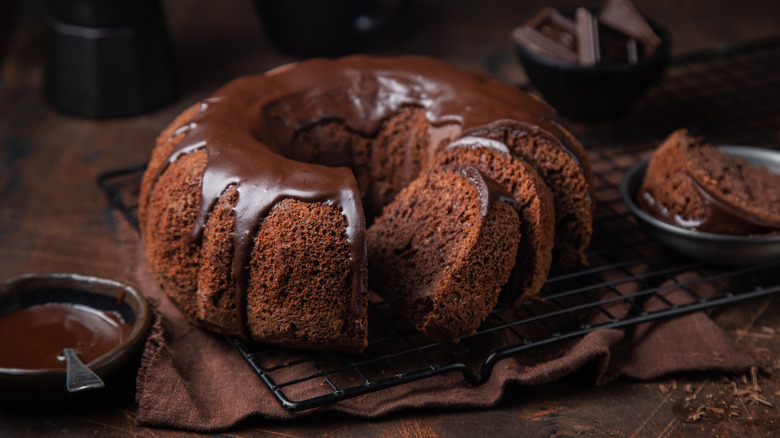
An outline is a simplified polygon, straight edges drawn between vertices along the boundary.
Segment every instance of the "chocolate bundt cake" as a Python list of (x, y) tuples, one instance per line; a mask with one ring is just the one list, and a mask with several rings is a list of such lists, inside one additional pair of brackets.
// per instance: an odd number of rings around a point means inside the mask
[(369, 266), (369, 286), (401, 311), (417, 330), (434, 340), (455, 343), (463, 336), (474, 333), (496, 304), (500, 291), (514, 266), (520, 235), (520, 225), (513, 196), (497, 183), (486, 177), (475, 166), (453, 167), (444, 166), (427, 172), (404, 189), (384, 210), (382, 215), (367, 231)]
[(478, 137), (464, 137), (447, 146), (437, 157), (435, 165), (458, 164), (467, 164), (475, 166), (484, 174), (503, 186), (513, 196), (520, 221), (521, 239), (517, 250), (516, 263), (510, 278), (503, 289), (503, 298), (513, 301), (524, 300), (537, 294), (543, 285), (548, 276), (551, 264), (554, 238), (555, 216), (553, 199), (550, 189), (531, 165), (520, 157), (512, 156), (505, 144), (497, 141)]
[(780, 232), (780, 174), (770, 172), (767, 168), (753, 165), (741, 158), (729, 155), (687, 130), (681, 129), (670, 134), (653, 154), (640, 189), (638, 201), (641, 207), (650, 214), (665, 222), (682, 227), (712, 233), (736, 235), (754, 235)]
[(334, 60), (314, 59), (287, 66), (262, 75), (236, 79), (181, 114), (159, 137), (140, 189), (139, 217), (150, 270), (162, 289), (194, 324), (228, 335), (293, 347), (360, 351), (366, 344), (366, 227), (399, 192), (437, 162), (437, 155), (449, 144), (467, 134), (504, 142), (513, 155), (523, 156), (563, 200), (556, 199), (556, 232), (566, 233), (563, 240), (556, 237), (562, 266), (585, 261), (582, 252), (590, 238), (591, 198), (587, 197), (590, 170), (580, 144), (561, 126), (554, 110), (543, 102), (485, 74), (459, 69), (445, 62), (423, 57), (381, 58), (352, 56)]

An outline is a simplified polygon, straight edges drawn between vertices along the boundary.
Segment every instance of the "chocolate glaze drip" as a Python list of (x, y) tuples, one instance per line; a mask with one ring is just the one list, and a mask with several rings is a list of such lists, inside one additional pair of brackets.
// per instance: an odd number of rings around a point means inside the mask
[[(185, 136), (170, 155), (169, 163), (194, 150), (206, 150), (208, 161), (203, 177), (201, 206), (193, 231), (193, 239), (200, 240), (209, 213), (223, 192), (233, 184), (240, 195), (234, 209), (236, 218), (233, 236), (235, 252), (233, 271), (236, 285), (237, 307), (241, 327), (246, 330), (246, 301), (248, 265), (254, 236), (262, 221), (274, 205), (287, 197), (307, 202), (325, 202), (341, 210), (348, 222), (347, 236), (350, 245), (353, 280), (352, 302), (356, 315), (360, 312), (364, 296), (364, 279), (366, 267), (365, 221), (356, 182), (350, 170), (293, 161), (285, 157), (288, 146), (297, 131), (325, 120), (339, 120), (352, 130), (365, 135), (375, 135), (381, 123), (406, 106), (424, 107), (427, 119), (435, 127), (457, 124), (463, 132), (503, 119), (520, 121), (538, 131), (561, 133), (554, 110), (543, 102), (488, 75), (455, 68), (444, 62), (422, 57), (407, 57), (391, 59), (354, 56), (335, 60), (314, 59), (264, 75), (240, 78), (226, 85), (201, 104), (201, 112), (187, 124), (178, 128), (175, 134)], [(166, 165), (159, 169), (154, 181), (165, 171)]]
[[(246, 108), (228, 105), (229, 97), (214, 97), (203, 102), (200, 113), (187, 124), (176, 130), (174, 135), (187, 134), (169, 158), (168, 165), (185, 154), (204, 149), (208, 155), (208, 164), (202, 180), (201, 204), (192, 232), (193, 241), (200, 241), (210, 213), (218, 200), (228, 187), (235, 186), (238, 193), (238, 201), (234, 208), (235, 222), (232, 236), (234, 247), (233, 272), (236, 289), (237, 316), (245, 338), (249, 339), (246, 321), (246, 297), (249, 283), (248, 268), (255, 234), (272, 207), (287, 198), (308, 202), (325, 202), (340, 210), (347, 218), (348, 226), (346, 233), (350, 246), (353, 277), (353, 310), (356, 315), (362, 312), (365, 266), (365, 222), (355, 180), (349, 169), (327, 167), (290, 160), (275, 152), (252, 136), (242, 117)], [(167, 165), (160, 168), (159, 175), (165, 171)]]
[(485, 218), (488, 214), (490, 206), (496, 201), (505, 202), (516, 208), (517, 204), (513, 196), (504, 187), (493, 180), (487, 177), (475, 167), (471, 166), (458, 167), (458, 173), (469, 180), (477, 190), (479, 196), (480, 206), (480, 214)]
[(730, 235), (757, 235), (780, 231), (776, 224), (754, 216), (729, 204), (710, 192), (697, 182), (695, 178), (689, 175), (691, 181), (705, 205), (704, 217), (687, 219), (671, 211), (653, 196), (647, 188), (643, 187), (638, 194), (638, 200), (641, 207), (651, 215), (664, 222), (684, 228), (705, 232)]

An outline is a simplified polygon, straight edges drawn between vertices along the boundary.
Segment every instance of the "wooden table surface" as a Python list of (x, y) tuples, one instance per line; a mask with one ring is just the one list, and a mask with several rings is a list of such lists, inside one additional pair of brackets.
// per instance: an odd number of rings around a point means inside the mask
[[(94, 120), (61, 114), (48, 107), (42, 97), (44, 40), (43, 7), (37, 2), (3, 2), (0, 8), (0, 139), (0, 280), (30, 272), (73, 272), (122, 280), (122, 263), (112, 211), (94, 181), (99, 172), (146, 161), (156, 134), (183, 109), (234, 77), (263, 71), (298, 58), (280, 54), (270, 46), (250, 1), (164, 0), (167, 24), (180, 68), (181, 96), (172, 104), (143, 116), (104, 120)], [(224, 433), (229, 436), (426, 436), (746, 436), (755, 437), (780, 436), (780, 299), (769, 297), (738, 304), (716, 312), (716, 322), (727, 330), (736, 342), (765, 360), (767, 366), (744, 374), (698, 374), (673, 376), (653, 382), (618, 381), (598, 388), (585, 376), (574, 376), (540, 387), (513, 387), (495, 408), (480, 410), (437, 410), (407, 411), (370, 421), (329, 414), (292, 422), (255, 421)], [(363, 52), (381, 55), (415, 53), (441, 57), (467, 68), (486, 70), (512, 83), (525, 81), (507, 36), (512, 28), (543, 5), (574, 6), (577, 1), (493, 1), (476, 3), (463, 1), (417, 0), (403, 19), (389, 31), (367, 39)], [(668, 27), (674, 39), (674, 54), (680, 55), (704, 49), (780, 36), (780, 2), (773, 0), (714, 1), (638, 0), (637, 5), (649, 16)], [(186, 432), (136, 427), (133, 394), (126, 394), (107, 404), (39, 409), (0, 406), (0, 436), (96, 435), (181, 436)]]

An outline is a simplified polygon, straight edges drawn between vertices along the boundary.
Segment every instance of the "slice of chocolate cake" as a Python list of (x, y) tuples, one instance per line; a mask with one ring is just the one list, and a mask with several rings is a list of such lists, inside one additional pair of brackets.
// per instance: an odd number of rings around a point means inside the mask
[(498, 184), (482, 175), (474, 166), (454, 167), (447, 166), (428, 171), (402, 191), (367, 231), (369, 287), (400, 309), (413, 325), (431, 339), (455, 343), (462, 337), (474, 332), (496, 304), (501, 289), (507, 280), (514, 264), (520, 238), (518, 218), (512, 197)]
[(780, 174), (771, 173), (767, 168), (753, 165), (741, 158), (728, 155), (703, 139), (683, 129), (671, 133), (654, 153), (649, 163), (639, 194), (638, 202), (645, 211), (665, 222), (682, 227), (720, 234), (743, 235), (774, 233), (780, 232)]
[(572, 137), (564, 136), (569, 140), (563, 143), (560, 138), (536, 126), (522, 122), (509, 120), (503, 120), (492, 123), (485, 128), (469, 131), (467, 135), (486, 138), (504, 143), (512, 154), (522, 158), (532, 165), (552, 191), (555, 211), (555, 242), (553, 252), (553, 268), (565, 270), (588, 264), (584, 252), (589, 245), (593, 229), (593, 215), (594, 205), (591, 191), (593, 178), (588, 160), (582, 145)]
[(499, 183), (514, 197), (519, 218), (521, 238), (518, 248), (515, 265), (509, 280), (502, 294), (501, 300), (514, 301), (516, 305), (538, 294), (548, 276), (551, 264), (555, 229), (555, 212), (551, 191), (544, 181), (529, 163), (519, 157), (511, 155), (506, 145), (498, 141), (477, 137), (464, 137), (448, 146), (444, 151), (437, 155), (437, 165), (454, 164), (475, 166), (485, 175)]

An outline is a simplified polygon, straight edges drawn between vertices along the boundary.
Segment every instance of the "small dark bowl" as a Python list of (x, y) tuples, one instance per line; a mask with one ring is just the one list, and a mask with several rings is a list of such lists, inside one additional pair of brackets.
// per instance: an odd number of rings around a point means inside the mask
[[(643, 211), (636, 201), (648, 164), (648, 160), (643, 160), (625, 173), (620, 188), (621, 196), (631, 212), (635, 215), (641, 227), (660, 244), (688, 257), (717, 265), (732, 266), (743, 266), (780, 261), (780, 234), (749, 236), (724, 235), (688, 229), (664, 222)], [(759, 148), (743, 146), (725, 146), (717, 146), (728, 154), (742, 158), (756, 165), (763, 165), (776, 173), (780, 173), (780, 152)]]
[[(79, 304), (101, 311), (114, 311), (119, 313), (124, 323), (132, 327), (130, 334), (123, 341), (107, 352), (86, 364), (94, 372), (106, 382), (106, 388), (84, 391), (90, 393), (111, 390), (113, 377), (120, 374), (121, 369), (135, 358), (144, 342), (151, 323), (150, 309), (144, 297), (132, 287), (110, 280), (74, 274), (28, 274), (13, 279), (0, 286), (0, 316), (31, 306), (49, 303)], [(30, 369), (0, 368), (0, 402), (39, 402), (80, 398), (90, 394), (68, 393), (65, 387), (66, 376), (65, 369)]]
[(671, 39), (668, 32), (661, 26), (647, 20), (660, 39), (661, 43), (651, 56), (642, 59), (635, 64), (618, 64), (587, 66), (582, 66), (545, 55), (532, 50), (519, 43), (515, 43), (517, 53), (520, 61), (532, 85), (540, 91), (546, 101), (562, 115), (572, 120), (592, 122), (617, 118), (629, 110), (633, 103), (645, 93), (647, 89), (659, 79), (669, 61), (671, 46)]

